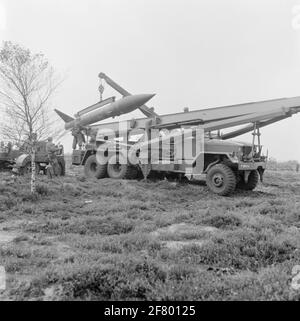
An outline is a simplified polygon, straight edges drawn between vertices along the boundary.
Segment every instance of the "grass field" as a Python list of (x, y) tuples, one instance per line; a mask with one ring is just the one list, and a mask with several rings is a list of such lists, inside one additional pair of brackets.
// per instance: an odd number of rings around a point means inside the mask
[(264, 183), (253, 192), (241, 192), (226, 198), (213, 195), (205, 186), (162, 181), (157, 182), (100, 180), (88, 181), (80, 174), (48, 181), (46, 177), (39, 177), (37, 198), (30, 196), (28, 178), (17, 177), (14, 181), (7, 172), (0, 174), (0, 265), (5, 266), (7, 273), (7, 290), (0, 294), (1, 300), (300, 300), (300, 292), (291, 287), (293, 266), (300, 265), (300, 175), (290, 172), (267, 172)]

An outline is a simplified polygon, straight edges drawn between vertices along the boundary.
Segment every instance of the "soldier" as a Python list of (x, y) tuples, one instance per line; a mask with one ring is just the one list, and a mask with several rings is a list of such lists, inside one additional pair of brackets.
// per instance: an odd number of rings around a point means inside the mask
[(53, 138), (51, 137), (49, 137), (46, 146), (46, 151), (48, 155), (49, 165), (47, 166), (48, 172), (49, 177), (52, 178), (52, 176), (56, 174), (55, 168), (56, 169), (58, 165), (57, 154), (56, 154), (59, 150), (53, 142)]
[(60, 141), (57, 146), (59, 150), (59, 153), (58, 154), (63, 156), (64, 154), (64, 147), (61, 143)]
[(80, 127), (74, 127), (72, 131), (73, 139), (73, 150), (75, 150), (78, 143), (78, 145), (80, 150), (82, 149), (82, 146), (85, 142), (85, 138), (82, 132)]
[(12, 146), (13, 146), (11, 142), (8, 142), (7, 146), (7, 150), (8, 154), (10, 154), (12, 150)]

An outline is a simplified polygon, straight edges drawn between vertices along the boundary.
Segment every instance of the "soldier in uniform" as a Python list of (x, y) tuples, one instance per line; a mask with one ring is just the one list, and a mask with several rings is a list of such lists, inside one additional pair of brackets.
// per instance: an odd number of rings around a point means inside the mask
[(57, 154), (56, 154), (59, 150), (59, 149), (53, 142), (53, 138), (51, 137), (49, 137), (46, 146), (46, 151), (48, 156), (49, 164), (47, 169), (49, 170), (48, 173), (51, 179), (56, 173), (55, 169), (56, 169), (58, 165)]
[(59, 155), (64, 155), (64, 147), (61, 143), (60, 141), (57, 146), (59, 150), (59, 154), (58, 152)]
[(74, 127), (72, 131), (73, 139), (73, 150), (75, 150), (78, 144), (80, 151), (82, 148), (82, 146), (85, 142), (85, 138), (82, 132), (80, 127)]
[(8, 142), (7, 147), (7, 153), (10, 154), (12, 150), (12, 146), (13, 146), (11, 142)]

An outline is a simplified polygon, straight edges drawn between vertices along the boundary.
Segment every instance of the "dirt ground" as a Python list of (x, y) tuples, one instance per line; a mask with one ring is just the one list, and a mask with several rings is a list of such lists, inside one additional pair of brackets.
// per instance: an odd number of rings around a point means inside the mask
[(108, 179), (89, 181), (79, 172), (73, 171), (71, 175), (49, 181), (46, 177), (39, 177), (36, 197), (31, 195), (28, 177), (12, 178), (10, 173), (0, 173), (0, 265), (5, 267), (7, 274), (7, 290), (0, 292), (0, 300), (300, 300), (300, 291), (292, 287), (293, 268), (300, 263), (300, 175), (292, 172), (267, 172), (264, 182), (253, 192), (238, 192), (230, 197), (220, 197), (211, 193), (205, 185), (184, 184), (165, 181), (117, 181)]

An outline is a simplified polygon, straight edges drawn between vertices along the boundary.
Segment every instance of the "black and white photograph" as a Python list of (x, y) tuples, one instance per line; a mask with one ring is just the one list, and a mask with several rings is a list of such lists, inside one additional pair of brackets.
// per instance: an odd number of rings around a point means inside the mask
[(11, 301), (95, 301), (99, 303), (98, 316), (105, 319), (183, 318), (200, 320), (201, 312), (198, 304), (210, 301), (300, 301), (300, 0), (4, 0), (0, 0), (0, 303)]

